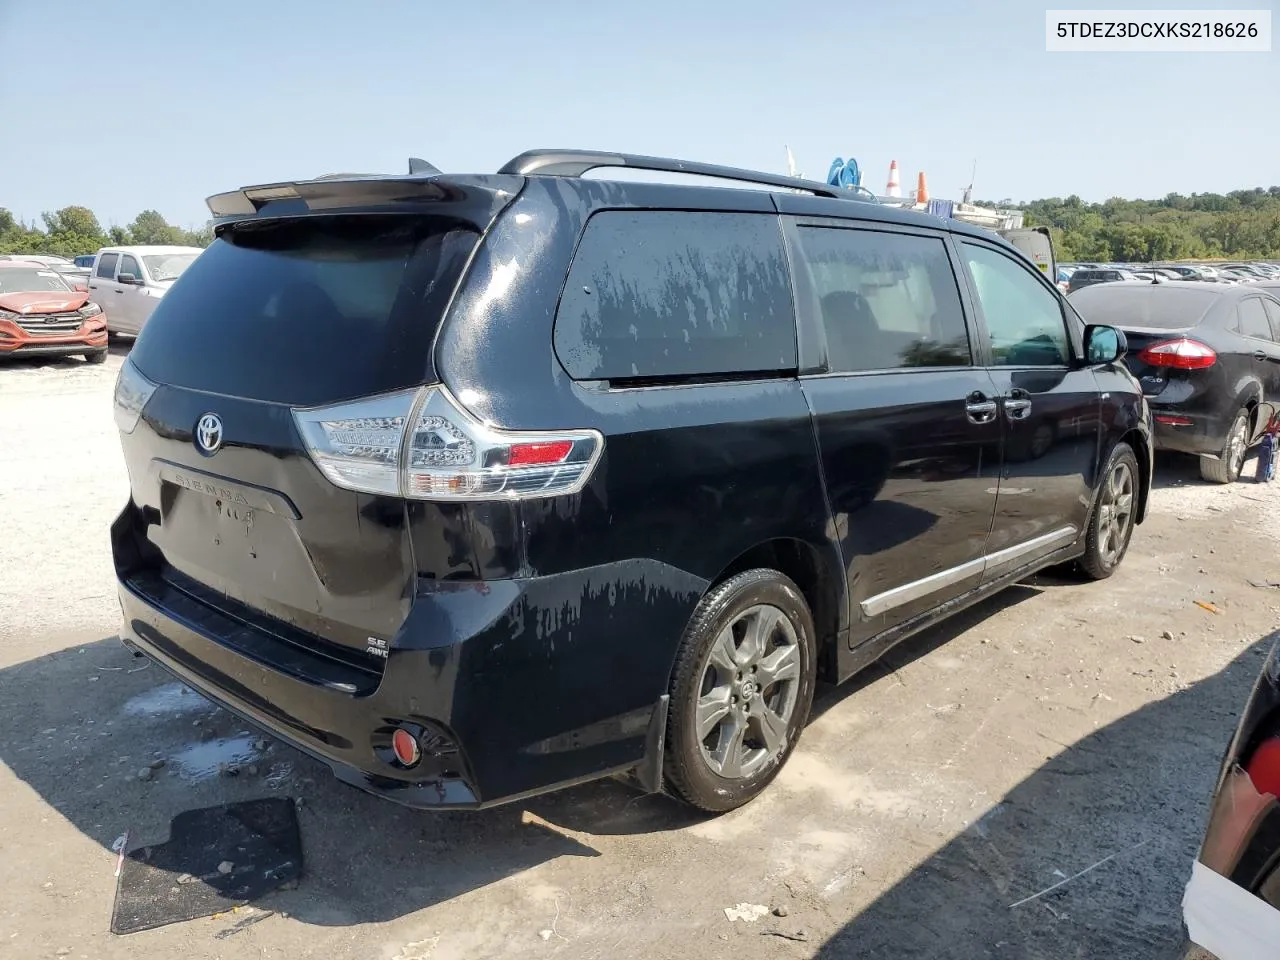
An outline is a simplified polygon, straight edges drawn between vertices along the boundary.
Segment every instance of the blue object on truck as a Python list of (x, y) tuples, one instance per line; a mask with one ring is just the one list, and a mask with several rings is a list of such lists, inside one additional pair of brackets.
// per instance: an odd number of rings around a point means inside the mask
[(954, 207), (953, 201), (942, 199), (929, 199), (927, 207), (927, 212), (932, 215), (945, 219), (951, 218), (953, 213)]
[(856, 159), (850, 158), (847, 162), (838, 156), (833, 162), (829, 170), (827, 181), (829, 185), (842, 187), (848, 189), (854, 189), (861, 186), (861, 174)]

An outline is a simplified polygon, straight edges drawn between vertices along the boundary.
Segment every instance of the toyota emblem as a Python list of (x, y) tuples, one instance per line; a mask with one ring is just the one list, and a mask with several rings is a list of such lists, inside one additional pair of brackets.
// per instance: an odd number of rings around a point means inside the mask
[(212, 413), (206, 413), (200, 417), (197, 423), (195, 433), (195, 443), (199, 451), (206, 456), (211, 456), (219, 450), (223, 441), (223, 423), (217, 415)]

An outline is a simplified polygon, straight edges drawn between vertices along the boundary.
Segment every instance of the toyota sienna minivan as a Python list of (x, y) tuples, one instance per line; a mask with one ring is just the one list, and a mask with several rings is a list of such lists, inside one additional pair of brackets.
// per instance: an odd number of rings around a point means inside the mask
[[(159, 302), (120, 372), (114, 403), (132, 494), (110, 531), (127, 642), (222, 706), (328, 764), (342, 781), (423, 809), (487, 806), (593, 778), (627, 775), (647, 791), (665, 790), (706, 811), (728, 811), (759, 794), (784, 765), (805, 725), (817, 679), (845, 680), (903, 638), (1047, 566), (1074, 563), (1088, 579), (1111, 575), (1146, 513), (1152, 472), (1149, 416), (1116, 329), (1085, 326), (1050, 281), (1006, 241), (975, 227), (855, 199), (838, 187), (708, 165), (627, 155), (531, 151), (492, 175), (446, 175), (417, 160), (405, 176), (340, 176), (246, 188), (210, 197), (216, 237)], [(584, 178), (595, 167), (629, 167), (737, 180), (743, 188)]]

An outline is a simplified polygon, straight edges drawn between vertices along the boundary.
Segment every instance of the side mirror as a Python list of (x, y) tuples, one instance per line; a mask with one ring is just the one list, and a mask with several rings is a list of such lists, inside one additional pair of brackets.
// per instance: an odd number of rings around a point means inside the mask
[(1125, 356), (1128, 348), (1127, 339), (1122, 331), (1110, 326), (1093, 324), (1086, 326), (1084, 333), (1084, 347), (1086, 362), (1090, 365), (1103, 365), (1117, 362)]
[(88, 289), (87, 282), (77, 282), (72, 285), (75, 292), (87, 293)]
[(141, 283), (135, 274), (129, 273), (122, 273), (117, 276), (117, 282), (125, 284), (136, 284)]

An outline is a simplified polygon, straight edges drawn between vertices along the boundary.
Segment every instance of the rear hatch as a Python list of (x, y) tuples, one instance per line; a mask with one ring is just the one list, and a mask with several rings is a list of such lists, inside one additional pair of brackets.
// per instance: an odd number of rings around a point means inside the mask
[[(218, 238), (177, 281), (152, 315), (122, 372), (116, 405), (136, 513), (151, 569), (139, 572), (247, 624), (300, 632), (341, 657), (378, 664), (408, 611), (417, 574), (404, 501), (393, 494), (340, 488), (322, 473), (299, 432), (295, 411), (411, 389), (436, 380), (432, 352), (435, 334), (475, 245), (513, 192), (470, 189), (423, 191), (429, 180), (398, 183), (399, 203), (360, 207), (360, 196), (343, 198), (344, 184), (323, 183), (324, 203), (287, 196), (239, 222), (221, 224)], [(367, 184), (354, 180), (346, 189), (367, 199)]]

